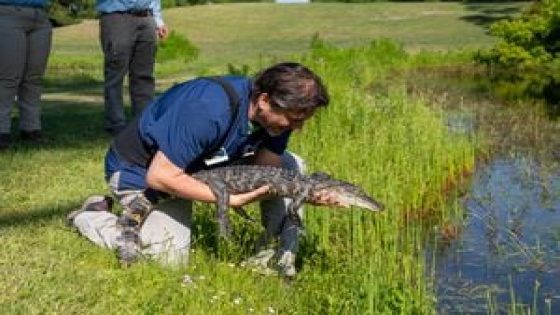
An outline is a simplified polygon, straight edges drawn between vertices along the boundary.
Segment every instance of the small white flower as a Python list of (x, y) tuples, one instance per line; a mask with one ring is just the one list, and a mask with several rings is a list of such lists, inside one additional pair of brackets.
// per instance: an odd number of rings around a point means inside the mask
[(182, 281), (182, 285), (185, 286), (192, 285), (194, 282), (192, 278), (188, 275), (184, 275)]
[(274, 309), (274, 307), (273, 309), (270, 305), (268, 308), (268, 313), (271, 314), (275, 314), (276, 313)]
[(241, 298), (238, 297), (234, 299), (233, 302), (234, 304), (239, 305), (241, 302)]

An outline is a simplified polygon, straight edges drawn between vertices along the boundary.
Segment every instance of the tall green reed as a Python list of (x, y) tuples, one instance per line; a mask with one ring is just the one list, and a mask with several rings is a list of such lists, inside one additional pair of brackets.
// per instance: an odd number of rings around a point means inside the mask
[(413, 61), (398, 45), (387, 40), (375, 41), (366, 46), (352, 49), (337, 49), (315, 40), (310, 53), (302, 58), (303, 62), (318, 72), (324, 79), (331, 93), (332, 105), (313, 120), (308, 129), (298, 137), (292, 148), (307, 159), (311, 170), (320, 169), (359, 184), (386, 205), (387, 211), (379, 215), (361, 212), (357, 209), (341, 210), (309, 209), (306, 217), (310, 238), (314, 238), (328, 264), (312, 260), (308, 261), (310, 274), (315, 274), (314, 266), (322, 266), (320, 273), (327, 286), (348, 285), (342, 292), (323, 292), (322, 299), (318, 299), (314, 288), (304, 289), (304, 294), (315, 295), (313, 308), (333, 312), (348, 307), (350, 313), (372, 314), (402, 312), (407, 313), (413, 312), (428, 313), (433, 306), (433, 298), (429, 289), (429, 282), (424, 275), (424, 262), (420, 254), (423, 242), (419, 222), (410, 219), (435, 212), (445, 206), (445, 198), (441, 196), (442, 189), (465, 169), (471, 169), (474, 163), (472, 144), (466, 137), (451, 134), (446, 128), (442, 112), (428, 107), (423, 101), (408, 99), (404, 86), (397, 85), (386, 95), (372, 95), (368, 88), (387, 75), (388, 71), (410, 66)]

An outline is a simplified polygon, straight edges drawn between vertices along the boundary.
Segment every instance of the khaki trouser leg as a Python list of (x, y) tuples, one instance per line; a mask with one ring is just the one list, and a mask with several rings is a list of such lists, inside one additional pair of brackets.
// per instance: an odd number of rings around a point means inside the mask
[[(139, 237), (142, 255), (155, 259), (166, 265), (176, 266), (186, 264), (188, 260), (191, 238), (192, 212), (192, 202), (178, 199), (166, 199), (157, 204), (144, 220), (139, 232)], [(72, 222), (81, 234), (99, 246), (113, 250), (117, 249), (123, 245), (122, 228), (118, 221), (119, 217), (112, 213), (105, 211), (85, 211), (75, 216)], [(110, 178), (109, 186), (123, 208), (127, 209), (132, 201), (139, 195), (144, 195), (142, 190), (116, 190), (119, 177), (118, 171)]]
[[(189, 202), (178, 200), (170, 200), (160, 203), (147, 217), (140, 231), (140, 241), (142, 245), (142, 255), (155, 259), (166, 265), (174, 266), (187, 264), (191, 238), (191, 207)], [(105, 211), (86, 211), (77, 215), (73, 220), (73, 224), (81, 234), (97, 245), (108, 249), (115, 250), (120, 246), (121, 229), (117, 223), (118, 218), (115, 214)]]

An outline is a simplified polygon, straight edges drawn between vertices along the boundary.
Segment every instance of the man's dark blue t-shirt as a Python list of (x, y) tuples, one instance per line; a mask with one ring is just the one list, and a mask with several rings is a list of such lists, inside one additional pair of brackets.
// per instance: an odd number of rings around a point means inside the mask
[[(282, 154), (286, 148), (290, 132), (277, 137), (270, 137), (264, 132), (259, 132), (257, 136), (251, 133), (252, 128), (248, 117), (251, 83), (249, 79), (244, 77), (229, 76), (223, 78), (234, 88), (240, 99), (237, 117), (233, 117), (228, 95), (220, 85), (210, 80), (198, 79), (176, 85), (155, 100), (143, 111), (139, 120), (139, 134), (145, 144), (162, 152), (172, 163), (190, 173), (206, 167), (204, 160), (208, 161), (212, 160), (217, 161), (227, 157), (229, 161), (237, 159), (259, 147), (264, 147), (277, 154)], [(120, 170), (119, 189), (147, 189), (145, 178), (147, 169), (124, 161), (113, 150), (109, 150), (106, 157), (105, 167), (107, 179), (115, 172)], [(209, 151), (215, 148), (217, 152)], [(211, 159), (216, 153), (220, 154)]]

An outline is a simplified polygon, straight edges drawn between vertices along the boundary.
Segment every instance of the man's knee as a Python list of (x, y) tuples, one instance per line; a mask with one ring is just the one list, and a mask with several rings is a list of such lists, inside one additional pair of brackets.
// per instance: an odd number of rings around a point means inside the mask
[(157, 206), (146, 219), (140, 231), (140, 239), (143, 246), (145, 246), (143, 253), (157, 260), (166, 265), (181, 265), (187, 263), (191, 240), (191, 234), (192, 214), (191, 203), (183, 200), (168, 200)]

